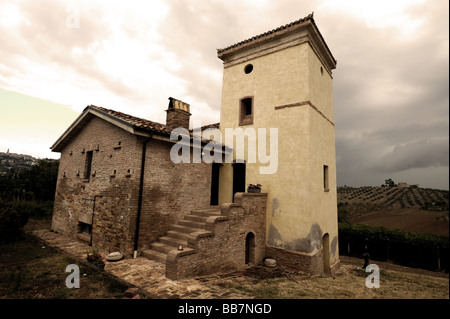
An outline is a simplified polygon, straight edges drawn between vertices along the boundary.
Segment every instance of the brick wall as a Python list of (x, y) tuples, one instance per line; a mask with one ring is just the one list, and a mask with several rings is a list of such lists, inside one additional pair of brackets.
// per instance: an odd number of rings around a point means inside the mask
[(145, 173), (145, 179), (143, 197), (143, 206), (141, 218), (139, 242), (143, 248), (147, 248), (151, 242), (155, 241), (167, 231), (170, 225), (175, 223), (196, 208), (205, 208), (210, 206), (211, 183), (212, 165), (205, 163), (187, 163), (174, 164), (170, 158), (170, 150), (173, 144), (156, 140), (151, 140), (147, 149), (147, 155)]
[(252, 251), (250, 263), (255, 264), (261, 264), (263, 260), (265, 252), (265, 226), (267, 194), (236, 193), (235, 204), (223, 204), (221, 208), (222, 217), (211, 217), (208, 221), (208, 226), (206, 230), (209, 230), (212, 234), (195, 237), (189, 243), (190, 250), (186, 251), (170, 251), (167, 257), (166, 268), (166, 276), (171, 279), (179, 279), (187, 276), (208, 274), (223, 271), (242, 269), (246, 267), (246, 238), (249, 233), (254, 234), (254, 244), (251, 249)]
[[(125, 131), (98, 118), (93, 117), (69, 144), (62, 150), (58, 175), (52, 226), (53, 230), (68, 236), (89, 241), (90, 236), (79, 234), (79, 223), (92, 224), (92, 215), (94, 210), (92, 233), (93, 246), (99, 246), (110, 251), (130, 252), (133, 233), (130, 233), (129, 224), (130, 218), (137, 208), (137, 191), (140, 167), (140, 159), (139, 155), (141, 147), (138, 139)], [(88, 180), (84, 178), (87, 153), (92, 151), (92, 160), (91, 175)], [(95, 212), (92, 204), (95, 196)]]
[[(108, 251), (121, 251), (127, 258), (133, 255), (138, 205), (143, 144), (146, 138), (136, 136), (97, 117), (93, 117), (64, 148), (61, 153), (52, 224), (53, 230), (70, 237), (89, 241), (91, 236), (80, 233), (80, 222), (88, 225), (92, 224), (92, 244)], [(139, 242), (139, 249), (146, 247), (166, 231), (170, 225), (195, 208), (209, 206), (211, 181), (211, 164), (173, 164), (169, 156), (172, 143), (151, 139), (147, 146)], [(87, 153), (92, 151), (92, 166), (90, 180), (84, 179)], [(93, 200), (95, 196), (95, 210), (93, 215)]]
[(169, 109), (165, 111), (167, 112), (166, 119), (166, 125), (170, 131), (174, 129), (179, 127), (187, 129), (189, 129), (190, 118), (191, 114), (189, 112), (179, 109)]

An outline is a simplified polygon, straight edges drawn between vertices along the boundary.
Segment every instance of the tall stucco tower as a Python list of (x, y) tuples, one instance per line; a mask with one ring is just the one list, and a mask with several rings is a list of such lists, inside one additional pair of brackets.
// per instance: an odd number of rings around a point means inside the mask
[[(278, 263), (314, 273), (333, 272), (339, 266), (337, 212), (335, 143), (332, 78), (332, 71), (336, 66), (336, 61), (324, 40), (311, 14), (304, 18), (273, 30), (218, 50), (218, 57), (224, 62), (220, 126), (223, 137), (227, 128), (242, 128), (245, 133), (254, 130), (257, 139), (261, 140), (258, 129), (266, 129), (266, 150), (277, 152), (277, 163), (266, 163), (259, 156), (254, 162), (247, 151), (243, 156), (237, 153), (234, 144), (233, 163), (229, 162), (220, 167), (219, 190), (219, 203), (232, 202), (234, 193), (245, 191), (247, 184), (261, 184), (263, 193), (268, 193), (266, 220), (266, 256), (275, 258)], [(269, 173), (260, 168), (267, 168), (269, 164), (273, 166)], [(273, 162), (276, 154), (271, 154)]]

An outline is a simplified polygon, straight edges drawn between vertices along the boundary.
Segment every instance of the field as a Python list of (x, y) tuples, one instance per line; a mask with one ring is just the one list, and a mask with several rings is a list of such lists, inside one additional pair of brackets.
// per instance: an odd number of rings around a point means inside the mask
[(411, 232), (422, 233), (429, 233), (440, 236), (449, 236), (449, 220), (441, 213), (430, 211), (414, 209), (392, 209), (392, 210), (369, 213), (355, 218), (351, 222), (371, 226), (379, 226), (389, 228), (394, 228)]
[(340, 218), (346, 218), (350, 223), (363, 224), (371, 226), (382, 226), (387, 228), (404, 230), (412, 232), (427, 233), (438, 235), (449, 236), (449, 213), (448, 209), (449, 203), (449, 192), (444, 190), (429, 189), (405, 187), (362, 187), (358, 188), (348, 187), (338, 187), (338, 206)]

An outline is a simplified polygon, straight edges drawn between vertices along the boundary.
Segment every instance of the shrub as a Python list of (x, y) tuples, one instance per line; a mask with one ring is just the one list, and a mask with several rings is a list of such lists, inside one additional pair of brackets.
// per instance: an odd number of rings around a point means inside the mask
[(28, 215), (25, 213), (19, 210), (11, 203), (6, 203), (0, 200), (0, 242), (13, 242), (17, 240), (22, 233), (22, 228), (28, 221)]
[(53, 208), (53, 202), (51, 201), (37, 202), (39, 201), (20, 201), (15, 204), (16, 210), (28, 215), (30, 218), (41, 219), (45, 218), (49, 218), (52, 216)]
[[(339, 223), (339, 249), (341, 254), (348, 254), (353, 256), (362, 257), (366, 246), (371, 257), (376, 260), (389, 260), (399, 264), (412, 267), (417, 267), (432, 270), (440, 269), (448, 272), (450, 267), (448, 258), (449, 252), (449, 238), (444, 236), (438, 236), (431, 234), (424, 234), (408, 232), (400, 230), (392, 230), (382, 227), (375, 227), (363, 225), (354, 225), (343, 223)], [(348, 247), (350, 247), (350, 251), (348, 253)]]

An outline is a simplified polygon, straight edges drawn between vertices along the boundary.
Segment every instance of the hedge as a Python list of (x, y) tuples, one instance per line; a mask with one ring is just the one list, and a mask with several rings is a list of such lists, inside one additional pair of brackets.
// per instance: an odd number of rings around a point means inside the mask
[(358, 257), (362, 258), (362, 256), (367, 250), (371, 259), (383, 261), (388, 261), (405, 266), (421, 268), (429, 270), (442, 270), (449, 272), (449, 238), (445, 236), (438, 236), (431, 234), (414, 233), (400, 230), (393, 230), (382, 227), (375, 227), (363, 225), (355, 225), (339, 222), (339, 248), (340, 254)]

